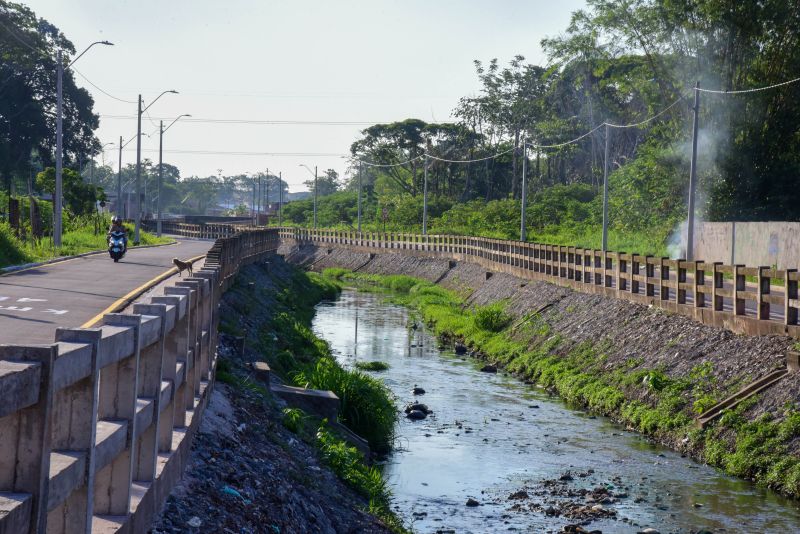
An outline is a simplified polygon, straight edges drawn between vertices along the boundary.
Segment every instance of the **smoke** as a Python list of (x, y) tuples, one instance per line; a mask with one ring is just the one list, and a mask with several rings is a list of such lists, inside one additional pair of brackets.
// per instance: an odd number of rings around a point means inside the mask
[[(695, 249), (699, 239), (698, 230), (707, 218), (711, 207), (711, 199), (710, 190), (714, 181), (720, 178), (718, 158), (724, 144), (727, 140), (726, 132), (722, 129), (710, 126), (702, 127), (703, 116), (702, 112), (700, 117), (701, 125), (698, 132), (697, 167), (697, 181), (695, 194), (694, 239)], [(667, 250), (671, 259), (680, 259), (687, 258), (688, 218), (687, 214), (673, 229), (667, 241)], [(692, 150), (692, 142), (690, 138), (674, 145), (674, 149), (685, 161), (685, 190), (683, 208), (688, 213), (689, 173)]]

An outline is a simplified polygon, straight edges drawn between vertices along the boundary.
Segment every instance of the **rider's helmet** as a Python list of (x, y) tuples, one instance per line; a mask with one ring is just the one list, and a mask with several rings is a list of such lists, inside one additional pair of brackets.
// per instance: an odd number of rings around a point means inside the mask
[(112, 224), (120, 224), (121, 221), (119, 217), (117, 216), (113, 216), (111, 222), (112, 220)]

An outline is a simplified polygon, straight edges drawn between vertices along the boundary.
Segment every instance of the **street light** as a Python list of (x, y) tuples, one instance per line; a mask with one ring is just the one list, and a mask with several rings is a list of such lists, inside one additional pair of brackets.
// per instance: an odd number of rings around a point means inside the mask
[(165, 94), (169, 93), (178, 94), (176, 90), (167, 90), (158, 95), (149, 105), (143, 108), (143, 102), (141, 94), (138, 95), (137, 124), (137, 137), (136, 180), (136, 203), (134, 245), (138, 245), (140, 241), (141, 211), (142, 211), (141, 200), (142, 193), (141, 174), (141, 124), (142, 114)]
[[(317, 195), (318, 197), (317, 189), (318, 191), (317, 182), (317, 167), (316, 165), (313, 172), (314, 180), (313, 205), (313, 228), (316, 229), (317, 227)], [(311, 169), (304, 164), (300, 164), (300, 166), (306, 168), (311, 174)]]
[[(57, 56), (57, 92), (56, 157), (55, 197), (54, 202), (54, 218), (53, 241), (56, 248), (60, 247), (62, 242), (62, 205), (63, 187), (62, 182), (63, 162), (62, 158), (63, 136), (63, 73), (65, 68), (62, 59), (62, 51), (58, 49)], [(92, 43), (65, 67), (68, 69), (90, 49), (94, 46), (98, 44), (113, 46), (113, 43), (106, 41), (98, 41)]]
[(191, 117), (191, 114), (182, 114), (177, 117), (165, 128), (163, 128), (163, 119), (160, 123), (159, 128), (160, 133), (159, 142), (159, 170), (157, 190), (157, 236), (161, 238), (162, 232), (162, 223), (161, 202), (162, 180), (162, 164), (163, 142), (163, 134), (182, 117)]

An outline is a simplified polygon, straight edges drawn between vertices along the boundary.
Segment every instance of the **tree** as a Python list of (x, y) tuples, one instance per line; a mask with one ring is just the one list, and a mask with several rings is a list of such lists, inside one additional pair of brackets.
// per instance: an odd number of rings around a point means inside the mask
[[(65, 208), (73, 215), (80, 216), (93, 214), (96, 210), (96, 202), (107, 200), (102, 188), (91, 184), (85, 183), (77, 172), (71, 169), (64, 169), (62, 175), (62, 184)], [(36, 175), (36, 187), (53, 195), (55, 195), (55, 171), (54, 167), (49, 167)]]
[[(322, 174), (317, 177), (316, 183), (318, 196), (328, 196), (339, 190), (340, 186), (338, 173), (333, 169), (327, 169)], [(315, 182), (313, 178), (304, 182), (304, 184), (313, 194)]]
[[(52, 24), (36, 16), (31, 10), (23, 5), (0, 0), (0, 58), (0, 167), (0, 176), (8, 194), (16, 177), (27, 177), (32, 154), (36, 154), (46, 165), (52, 165), (55, 141), (56, 75), (56, 51), (60, 49), (64, 52), (63, 60), (65, 65), (69, 63), (71, 54), (75, 53), (74, 45)], [(74, 161), (76, 154), (96, 154), (100, 146), (93, 133), (99, 123), (98, 116), (92, 111), (94, 102), (87, 91), (77, 87), (71, 71), (65, 70), (63, 80), (64, 97), (63, 144), (66, 166)]]

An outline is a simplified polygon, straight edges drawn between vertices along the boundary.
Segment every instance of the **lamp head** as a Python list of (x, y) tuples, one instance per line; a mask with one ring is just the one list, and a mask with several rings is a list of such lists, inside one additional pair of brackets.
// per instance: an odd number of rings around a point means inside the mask
[(100, 41), (100, 45), (101, 44), (109, 46), (114, 46), (114, 43), (110, 42), (106, 40), (102, 41)]

